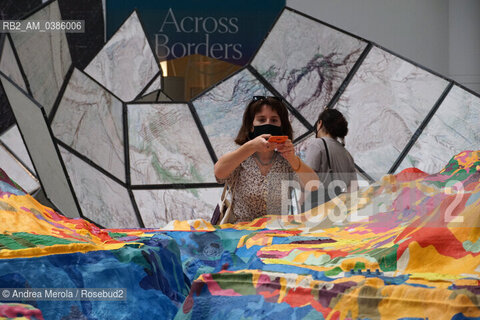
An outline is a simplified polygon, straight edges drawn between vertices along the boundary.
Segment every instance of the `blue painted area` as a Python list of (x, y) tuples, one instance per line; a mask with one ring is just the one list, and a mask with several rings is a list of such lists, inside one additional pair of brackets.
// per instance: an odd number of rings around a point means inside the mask
[(22, 191), (18, 189), (3, 181), (0, 181), (0, 190), (3, 192), (10, 193), (16, 195), (24, 195), (26, 194)]
[(480, 320), (480, 317), (466, 317), (463, 313), (459, 313), (453, 316), (451, 320)]
[[(136, 246), (127, 246), (117, 250), (107, 251), (95, 251), (84, 253), (60, 254), (33, 258), (3, 259), (0, 264), (0, 287), (7, 288), (126, 288), (126, 300), (120, 301), (63, 301), (59, 300), (47, 301), (15, 301), (32, 305), (41, 310), (45, 318), (58, 320), (76, 318), (96, 319), (103, 320), (107, 314), (109, 319), (172, 319), (189, 291), (189, 282), (184, 276), (178, 256), (179, 252), (173, 240), (153, 238), (140, 248)], [(152, 308), (152, 301), (155, 301), (155, 308)]]
[(192, 309), (189, 314), (184, 315), (180, 311), (175, 320), (194, 319), (198, 320), (215, 319), (292, 319), (294, 320), (299, 319), (306, 320), (312, 319), (324, 320), (323, 316), (309, 305), (302, 307), (293, 308), (286, 303), (278, 303), (265, 301), (264, 297), (260, 295), (233, 296), (212, 296), (204, 285), (199, 295), (194, 295), (194, 304)]

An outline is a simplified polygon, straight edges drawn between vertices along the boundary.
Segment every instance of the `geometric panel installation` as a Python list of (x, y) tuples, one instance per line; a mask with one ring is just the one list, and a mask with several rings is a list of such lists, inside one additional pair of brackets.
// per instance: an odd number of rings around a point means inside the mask
[(213, 162), (190, 110), (188, 104), (170, 103), (160, 104), (128, 104), (129, 148), (131, 181), (132, 185), (203, 183), (216, 183), (213, 171)]
[(143, 96), (147, 95), (157, 90), (161, 89), (161, 83), (162, 79), (161, 75), (158, 75), (156, 78), (148, 88), (142, 93), (142, 97)]
[(31, 193), (37, 190), (40, 186), (38, 181), (18, 159), (0, 142), (0, 168), (5, 171), (13, 181), (14, 181), (28, 193)]
[(65, 148), (59, 146), (60, 151), (81, 208), (83, 217), (87, 218), (103, 226), (108, 226), (108, 228), (122, 228), (129, 227), (133, 228), (141, 226), (138, 221), (128, 192), (126, 188), (98, 171), (87, 163), (70, 152)]
[[(19, 63), (14, 54), (10, 38), (4, 34), (0, 34), (0, 70), (15, 83), (26, 92), (28, 91), (23, 77), (21, 72)], [(14, 116), (3, 92), (0, 91), (0, 134), (2, 133), (14, 124), (15, 120)], [(4, 171), (6, 171), (7, 175), (11, 176), (6, 167), (3, 167)], [(3, 41), (3, 49), (2, 46), (2, 39)]]
[(74, 69), (51, 125), (54, 136), (86, 157), (125, 183), (125, 161), (123, 123), (123, 105), (121, 101), (81, 71)]
[(10, 150), (12, 154), (26, 166), (29, 171), (36, 175), (34, 167), (32, 163), (29, 155), (24, 143), (17, 125), (14, 125), (0, 135), (0, 141)]
[(328, 104), (367, 45), (367, 42), (326, 25), (318, 21), (300, 14), (289, 9), (285, 9), (275, 24), (256, 55), (251, 64), (311, 125), (315, 123), (321, 110)]
[(444, 91), (448, 84), (446, 80), (416, 66), (411, 63), (400, 58), (377, 47), (373, 47), (354, 76), (344, 92), (334, 107), (343, 113), (349, 123), (349, 133), (346, 137), (346, 144), (356, 163), (373, 178), (377, 181), (382, 175), (387, 173)]
[(452, 156), (464, 150), (478, 150), (480, 145), (480, 97), (471, 93), (468, 91), (454, 85), (415, 143), (396, 172), (408, 167), (416, 167), (426, 172), (430, 173), (437, 172), (442, 169)]
[(0, 54), (0, 70), (15, 83), (21, 88), (25, 91), (28, 91), (23, 77), (21, 72), (19, 63), (15, 57), (10, 39), (8, 36), (4, 37), (4, 42), (2, 51)]
[(209, 221), (217, 203), (220, 198), (223, 188), (190, 188), (186, 189), (140, 190), (132, 190), (144, 223), (147, 228), (158, 228), (164, 226), (171, 221), (178, 220), (204, 219)]
[[(88, 65), (84, 71), (92, 77), (106, 88), (125, 102), (133, 101), (150, 82), (156, 76), (160, 73), (160, 68), (152, 51), (142, 26), (139, 20), (137, 13), (133, 12), (130, 16), (109, 40), (102, 49)], [(160, 89), (161, 82), (155, 81), (154, 84), (155, 89)]]
[[(244, 69), (216, 85), (200, 96), (191, 101), (193, 104), (218, 159), (224, 154), (239, 147), (233, 142), (241, 125), (242, 117), (246, 107), (251, 101), (253, 96), (274, 96), (248, 69)], [(290, 113), (290, 118), (294, 132), (294, 137), (298, 137), (309, 130), (296, 118)]]
[[(29, 83), (34, 99), (44, 106), (48, 117), (53, 107), (53, 105), (63, 83), (66, 75), (71, 65), (71, 58), (65, 32), (57, 31), (49, 32), (16, 32), (11, 34), (15, 49), (18, 54), (19, 59)], [(26, 21), (61, 21), (62, 19), (57, 1), (53, 1), (26, 19)]]
[(66, 176), (55, 144), (49, 127), (48, 126), (44, 109), (31, 99), (26, 93), (7, 78), (0, 71), (0, 79), (21, 132), (44, 191), (47, 197), (53, 205), (57, 207), (64, 215), (71, 217), (78, 217), (79, 214), (74, 197)]
[(40, 186), (32, 163), (19, 131), (17, 125), (14, 125), (0, 135), (0, 167), (17, 183), (28, 193), (32, 193), (37, 190)]

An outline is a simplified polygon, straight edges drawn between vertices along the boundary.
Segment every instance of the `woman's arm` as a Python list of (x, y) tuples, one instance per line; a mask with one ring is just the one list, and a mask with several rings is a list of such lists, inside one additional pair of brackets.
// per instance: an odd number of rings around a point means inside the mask
[(270, 151), (271, 144), (267, 141), (271, 134), (264, 134), (254, 139), (247, 142), (234, 151), (227, 153), (221, 157), (216, 163), (214, 167), (214, 173), (217, 179), (224, 179), (228, 178), (233, 171), (245, 160), (255, 152), (261, 152)]
[(289, 163), (292, 168), (296, 173), (299, 178), (302, 188), (308, 191), (314, 191), (319, 189), (320, 183), (318, 176), (315, 171), (302, 161), (295, 153), (293, 145), (291, 141), (287, 140), (284, 144), (277, 144), (277, 149), (281, 154)]

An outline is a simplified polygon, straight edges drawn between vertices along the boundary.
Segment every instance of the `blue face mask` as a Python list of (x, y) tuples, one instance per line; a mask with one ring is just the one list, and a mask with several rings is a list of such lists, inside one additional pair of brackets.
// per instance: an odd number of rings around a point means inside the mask
[(279, 136), (283, 135), (282, 128), (279, 126), (272, 125), (270, 124), (265, 124), (267, 125), (255, 126), (254, 127), (254, 131), (249, 133), (249, 139), (252, 140), (259, 136), (263, 134), (269, 134), (273, 136)]

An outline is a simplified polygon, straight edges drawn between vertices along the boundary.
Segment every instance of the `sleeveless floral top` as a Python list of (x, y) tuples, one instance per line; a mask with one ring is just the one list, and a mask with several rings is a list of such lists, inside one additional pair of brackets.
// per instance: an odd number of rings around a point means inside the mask
[(275, 154), (271, 168), (265, 176), (261, 172), (259, 166), (256, 162), (253, 155), (248, 158), (237, 167), (227, 179), (216, 179), (220, 183), (226, 183), (230, 186), (233, 186), (233, 206), (232, 204), (233, 216), (232, 223), (243, 221), (249, 221), (268, 214), (288, 214), (289, 196), (289, 186), (294, 186), (298, 187), (298, 178), (286, 159), (279, 154)]

